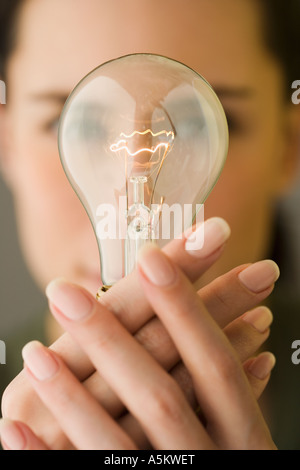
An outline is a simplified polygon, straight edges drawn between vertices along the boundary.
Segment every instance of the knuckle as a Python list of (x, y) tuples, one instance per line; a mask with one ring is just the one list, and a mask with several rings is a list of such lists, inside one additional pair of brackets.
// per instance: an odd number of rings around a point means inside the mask
[(183, 392), (186, 399), (192, 408), (197, 408), (197, 399), (195, 393), (195, 389), (194, 385), (193, 380), (190, 373), (182, 362), (180, 362), (174, 367), (170, 373), (173, 378), (180, 387)]
[(165, 352), (174, 350), (174, 344), (172, 340), (165, 327), (164, 327), (158, 318), (153, 319), (147, 324), (140, 329), (135, 335), (135, 339), (148, 351), (150, 351), (153, 357), (161, 361), (163, 356)]
[(223, 286), (215, 286), (214, 292), (213, 293), (218, 303), (219, 308), (221, 309), (223, 313), (227, 312), (232, 306), (233, 302), (234, 303), (235, 299), (232, 298), (232, 293), (228, 292), (228, 290), (223, 288), (225, 287)]

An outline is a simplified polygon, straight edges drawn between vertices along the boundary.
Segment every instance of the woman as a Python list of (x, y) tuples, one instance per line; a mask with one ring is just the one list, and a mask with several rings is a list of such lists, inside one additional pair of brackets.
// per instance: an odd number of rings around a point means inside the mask
[[(64, 101), (79, 79), (96, 66), (109, 59), (132, 52), (150, 52), (162, 54), (182, 61), (204, 75), (217, 91), (228, 117), (231, 139), (228, 161), (219, 182), (205, 205), (206, 218), (219, 215), (229, 222), (232, 234), (222, 257), (215, 263), (200, 268), (202, 286), (241, 263), (255, 262), (271, 253), (274, 242), (275, 204), (292, 179), (295, 169), (298, 146), (299, 111), (290, 101), (290, 85), (296, 77), (295, 55), (291, 51), (297, 31), (289, 21), (298, 17), (292, 9), (297, 7), (297, 2), (279, 2), (244, 0), (193, 1), (188, 9), (179, 1), (152, 2), (138, 1), (119, 2), (78, 1), (75, 9), (73, 2), (26, 0), (18, 2), (10, 26), (6, 21), (7, 34), (1, 44), (8, 46), (2, 51), (2, 74), (8, 86), (8, 105), (1, 112), (3, 153), (2, 165), (5, 176), (14, 193), (21, 238), (26, 258), (39, 285), (44, 288), (52, 278), (63, 276), (95, 293), (99, 282), (97, 252), (93, 233), (86, 216), (66, 181), (58, 160), (56, 140), (57, 121)], [(51, 319), (52, 338), (57, 337), (61, 331)], [(267, 288), (276, 280), (276, 271), (274, 267)], [(17, 419), (24, 420), (24, 409), (14, 415)], [(152, 305), (159, 316), (159, 305)], [(15, 392), (12, 388), (8, 394), (12, 398)]]

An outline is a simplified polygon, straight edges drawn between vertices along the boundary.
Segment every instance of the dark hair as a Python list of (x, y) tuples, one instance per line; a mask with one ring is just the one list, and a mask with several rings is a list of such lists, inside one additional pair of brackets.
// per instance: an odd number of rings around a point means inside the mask
[(300, 50), (299, 46), (300, 42), (300, 0), (257, 0), (262, 9), (263, 13), (264, 37), (268, 48), (273, 55), (280, 63), (284, 72), (288, 87), (290, 90), (291, 83), (299, 77), (300, 71)]
[[(264, 17), (264, 34), (267, 46), (282, 66), (287, 82), (289, 89), (291, 83), (298, 78), (300, 61), (300, 0), (256, 0), (262, 9)], [(5, 78), (5, 67), (9, 56), (13, 50), (17, 39), (17, 21), (19, 11), (25, 0), (0, 0), (0, 77)]]
[(6, 64), (8, 59), (14, 48), (16, 44), (17, 36), (17, 20), (18, 14), (25, 0), (0, 0), (0, 78), (5, 78)]

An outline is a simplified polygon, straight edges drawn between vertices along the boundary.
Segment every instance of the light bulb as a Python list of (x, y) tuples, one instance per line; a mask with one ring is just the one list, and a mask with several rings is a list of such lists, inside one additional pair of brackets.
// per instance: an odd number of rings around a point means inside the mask
[[(149, 241), (156, 241), (160, 247), (189, 227), (195, 218), (199, 204), (204, 202), (219, 177), (226, 159), (228, 147), (228, 128), (222, 105), (211, 87), (204, 78), (183, 64), (165, 57), (151, 54), (133, 54), (110, 61), (98, 67), (81, 80), (69, 97), (62, 112), (59, 128), (59, 149), (63, 167), (70, 182), (87, 211), (97, 237), (101, 262), (101, 275), (104, 286), (110, 286), (133, 270), (136, 264), (138, 251), (143, 244)], [(166, 213), (174, 219), (166, 222)]]

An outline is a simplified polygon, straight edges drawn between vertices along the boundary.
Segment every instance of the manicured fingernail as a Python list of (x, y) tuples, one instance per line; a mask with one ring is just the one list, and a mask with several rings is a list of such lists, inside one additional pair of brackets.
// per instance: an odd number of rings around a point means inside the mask
[(175, 281), (177, 277), (177, 274), (167, 256), (162, 253), (155, 245), (149, 243), (144, 246), (140, 249), (138, 263), (145, 277), (153, 284), (157, 286), (166, 287), (172, 285)]
[(190, 254), (199, 258), (205, 258), (209, 256), (223, 246), (230, 236), (231, 231), (229, 226), (225, 220), (221, 218), (216, 217), (207, 220), (204, 224), (200, 224), (196, 230), (190, 234), (185, 244), (185, 248)]
[(47, 380), (51, 378), (55, 375), (59, 368), (59, 366), (57, 362), (46, 348), (42, 344), (37, 341), (33, 341), (24, 346), (22, 351), (22, 355), (25, 363), (27, 367), (35, 378), (39, 381), (43, 381)]
[(272, 313), (269, 308), (268, 308), (264, 306), (260, 306), (250, 311), (243, 315), (243, 320), (250, 324), (257, 330), (261, 333), (263, 333), (268, 329), (271, 324), (273, 320), (273, 316)]
[(274, 367), (276, 363), (276, 359), (274, 355), (272, 353), (266, 352), (267, 353), (263, 353), (251, 363), (248, 369), (251, 374), (255, 377), (261, 380), (262, 380), (266, 379)]
[(279, 269), (276, 263), (271, 260), (265, 260), (256, 263), (252, 265), (240, 272), (238, 276), (243, 285), (249, 290), (254, 293), (258, 293), (263, 291), (270, 287), (278, 280), (280, 273)]
[(24, 450), (27, 444), (26, 439), (22, 431), (18, 425), (9, 419), (5, 418), (0, 420), (0, 430), (1, 440), (4, 448), (11, 450)]
[(81, 289), (72, 284), (67, 282), (62, 279), (58, 279), (51, 282), (46, 289), (46, 294), (51, 303), (67, 318), (74, 321), (80, 321), (89, 315), (93, 309), (93, 303)]

